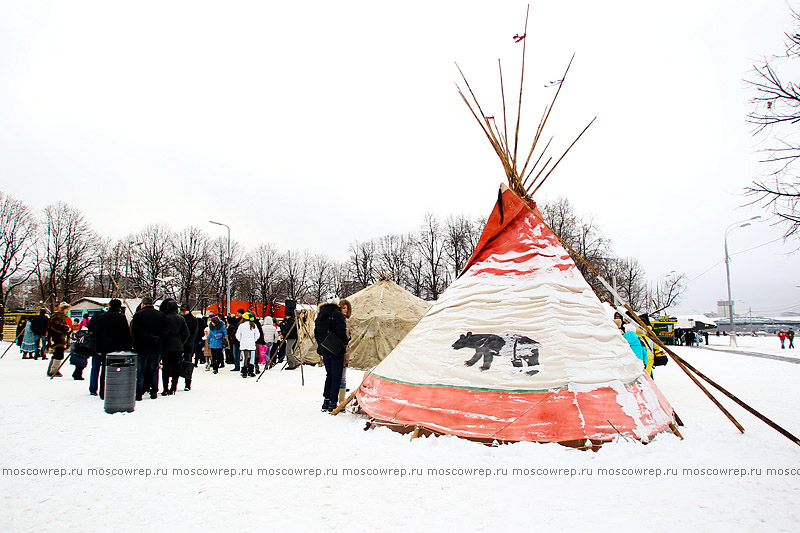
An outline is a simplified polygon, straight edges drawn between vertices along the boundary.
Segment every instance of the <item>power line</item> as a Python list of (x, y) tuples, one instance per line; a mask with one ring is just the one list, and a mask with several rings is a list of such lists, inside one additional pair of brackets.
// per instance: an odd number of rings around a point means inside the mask
[[(784, 239), (781, 237), (773, 240), (756, 246), (751, 248), (730, 254), (729, 253), (729, 257), (745, 253), (776, 242)], [(704, 275), (720, 264), (724, 262), (724, 258), (715, 263), (710, 267), (706, 270), (697, 276), (687, 281), (687, 284), (691, 283)]]

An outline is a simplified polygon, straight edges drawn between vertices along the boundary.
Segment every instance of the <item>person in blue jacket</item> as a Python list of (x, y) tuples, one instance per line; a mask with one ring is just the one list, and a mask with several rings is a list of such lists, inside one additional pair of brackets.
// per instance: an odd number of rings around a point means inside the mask
[(635, 325), (631, 324), (627, 324), (625, 327), (625, 332), (623, 336), (628, 342), (635, 355), (642, 361), (644, 367), (646, 367), (648, 362), (648, 351), (643, 342), (637, 334)]
[(211, 316), (209, 323), (209, 332), (207, 340), (212, 354), (212, 367), (214, 375), (218, 373), (218, 368), (222, 367), (223, 359), (224, 339), (227, 334), (227, 329), (218, 316)]

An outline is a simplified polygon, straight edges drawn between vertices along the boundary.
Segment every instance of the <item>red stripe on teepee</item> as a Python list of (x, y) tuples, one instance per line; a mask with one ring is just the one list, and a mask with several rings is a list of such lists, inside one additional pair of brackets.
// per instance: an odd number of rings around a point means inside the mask
[[(503, 257), (502, 262), (510, 266), (527, 261), (539, 255), (553, 259), (553, 247), (558, 250), (558, 262), (553, 266), (562, 271), (573, 269), (575, 265), (560, 243), (558, 239), (541, 221), (541, 215), (536, 207), (529, 208), (524, 201), (510, 190), (506, 188), (496, 203), (473, 254), (463, 269), (462, 273), (467, 271), (470, 267), (477, 265), (469, 274), (514, 275), (524, 275), (535, 271), (536, 269), (523, 270), (498, 268), (496, 257)], [(481, 262), (488, 262), (484, 267), (480, 266)], [(547, 249), (551, 253), (539, 253)], [(502, 222), (500, 202), (502, 200)]]
[[(559, 442), (587, 439), (602, 441), (612, 440), (619, 434), (636, 438), (648, 438), (665, 429), (670, 422), (656, 423), (644, 397), (647, 391), (655, 392), (663, 420), (672, 420), (672, 408), (647, 376), (625, 387), (636, 403), (625, 407), (638, 417), (638, 423), (617, 401), (618, 393), (608, 386), (585, 392), (575, 392), (564, 389), (552, 392), (529, 392), (479, 391), (455, 388), (414, 385), (385, 380), (372, 374), (363, 382), (357, 394), (360, 407), (375, 419), (401, 425), (420, 426), (443, 433), (481, 440)], [(637, 427), (644, 428), (646, 435), (635, 435)]]

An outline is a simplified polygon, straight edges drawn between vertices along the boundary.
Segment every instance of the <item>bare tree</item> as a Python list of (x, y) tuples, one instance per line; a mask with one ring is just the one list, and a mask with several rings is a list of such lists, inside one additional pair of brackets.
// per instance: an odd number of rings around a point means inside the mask
[(275, 302), (277, 298), (280, 285), (280, 274), (281, 270), (280, 255), (274, 245), (270, 243), (260, 245), (249, 254), (249, 268), (251, 272), (256, 289), (256, 293), (266, 312), (267, 306)]
[[(227, 298), (226, 283), (229, 259), (227, 237), (219, 236), (210, 243), (205, 271), (198, 280), (198, 301), (202, 302), (200, 307), (204, 308), (211, 303), (219, 303), (223, 309), (227, 309)], [(232, 239), (230, 251), (231, 285), (231, 300), (235, 299), (238, 279), (237, 273), (244, 262), (244, 248), (236, 241)]]
[(415, 245), (409, 255), (407, 264), (404, 273), (401, 286), (419, 298), (425, 298), (425, 264), (424, 259), (417, 246), (417, 237), (410, 233), (408, 237)]
[(220, 236), (210, 242), (208, 253), (207, 267), (198, 280), (198, 288), (200, 304), (200, 308), (204, 308), (213, 303), (222, 303), (226, 302), (226, 291), (225, 287), (226, 279), (226, 268), (228, 256), (227, 249), (227, 239)]
[(72, 297), (80, 293), (95, 264), (94, 245), (96, 238), (93, 230), (80, 211), (63, 202), (57, 202), (45, 207), (43, 214), (44, 233), (36, 250), (36, 273), (43, 299), (56, 304), (60, 301), (71, 301)]
[(786, 33), (785, 49), (782, 54), (765, 57), (761, 63), (753, 66), (750, 79), (745, 80), (756, 93), (751, 100), (753, 107), (747, 118), (754, 127), (754, 135), (764, 134), (773, 141), (765, 150), (766, 157), (763, 161), (770, 170), (765, 178), (755, 180), (745, 191), (756, 202), (771, 209), (778, 219), (786, 224), (785, 239), (800, 232), (800, 178), (797, 173), (796, 164), (800, 158), (800, 143), (796, 139), (796, 126), (800, 120), (800, 85), (795, 81), (797, 62), (800, 57), (800, 14), (792, 9), (794, 30)]
[(373, 284), (375, 280), (374, 268), (375, 258), (375, 241), (370, 241), (362, 242), (356, 241), (350, 244), (349, 249), (348, 265), (352, 276), (359, 285), (361, 289)]
[(198, 227), (190, 226), (178, 233), (175, 237), (172, 244), (172, 256), (174, 260), (174, 272), (177, 279), (177, 284), (180, 288), (180, 301), (190, 305), (193, 296), (196, 304), (199, 300), (199, 285), (209, 264), (209, 249), (210, 237), (208, 233)]
[(649, 314), (655, 315), (678, 303), (686, 288), (686, 278), (685, 274), (673, 273), (673, 274), (660, 278), (649, 292), (647, 309)]
[(398, 284), (402, 283), (404, 273), (411, 255), (413, 246), (415, 241), (406, 236), (398, 234), (390, 234), (377, 239), (375, 247), (374, 267), (382, 278), (391, 280)]
[(308, 293), (309, 283), (308, 279), (310, 258), (309, 252), (289, 251), (284, 254), (282, 259), (283, 271), (283, 282), (285, 293), (288, 298), (296, 300), (298, 303), (303, 302)]
[(141, 280), (143, 292), (155, 299), (164, 296), (163, 292), (173, 275), (173, 266), (170, 256), (173, 246), (174, 234), (166, 224), (149, 224), (134, 237), (141, 243), (137, 250), (137, 259), (133, 267)]
[(568, 243), (576, 241), (577, 229), (579, 224), (579, 220), (570, 201), (564, 197), (558, 197), (555, 201), (548, 203), (539, 203), (538, 206), (544, 220), (558, 237)]
[(34, 271), (28, 263), (31, 253), (31, 247), (36, 236), (37, 224), (35, 217), (28, 206), (22, 202), (0, 191), (0, 313), (3, 312), (5, 297), (6, 283), (11, 281), (11, 277), (18, 277), (6, 287), (10, 291), (27, 280)]
[(548, 204), (542, 203), (538, 206), (544, 220), (561, 240), (568, 245), (568, 252), (583, 276), (596, 292), (611, 300), (611, 296), (589, 268), (593, 269), (609, 281), (619, 274), (620, 260), (612, 253), (610, 240), (606, 238), (592, 216), (582, 217), (576, 213), (573, 206), (569, 200), (560, 196), (556, 201)]
[(338, 295), (345, 297), (349, 296), (354, 293), (351, 292), (347, 281), (348, 273), (348, 268), (346, 263), (335, 261), (332, 262), (330, 278), (331, 280), (331, 291)]
[(99, 237), (97, 242), (96, 251), (98, 260), (97, 265), (97, 278), (93, 292), (103, 297), (111, 297), (122, 292), (123, 286), (127, 280), (123, 280), (123, 272), (128, 261), (129, 257), (129, 246), (124, 239), (113, 243), (108, 239)]
[(333, 261), (327, 256), (323, 254), (315, 254), (309, 258), (309, 271), (308, 275), (309, 285), (309, 295), (313, 303), (318, 304), (323, 301), (325, 294), (332, 291), (333, 287), (332, 279), (334, 266)]
[[(628, 303), (633, 309), (643, 312), (648, 309), (648, 294), (645, 276), (645, 271), (636, 258), (616, 258), (608, 261), (606, 265), (607, 269), (606, 276), (615, 281), (616, 289), (619, 294), (623, 299), (624, 303)], [(609, 297), (609, 302), (614, 300)]]
[(471, 219), (465, 215), (450, 215), (445, 220), (443, 231), (444, 235), (444, 247), (449, 263), (449, 270), (453, 277), (457, 277), (474, 251), (480, 237), (485, 222), (480, 219)]
[(427, 297), (435, 301), (448, 285), (450, 280), (445, 265), (445, 237), (442, 230), (441, 224), (434, 213), (428, 212), (424, 216), (417, 243), (417, 248), (422, 258), (424, 267), (424, 285)]
[[(10, 282), (7, 289), (9, 293), (16, 287), (27, 281), (33, 272), (33, 268), (28, 264), (31, 248), (36, 235), (37, 226), (36, 220), (29, 207), (20, 201), (0, 191), (0, 246), (0, 340), (3, 340), (2, 326), (4, 322), (4, 315), (6, 304), (6, 282)], [(15, 275), (18, 279), (12, 280)]]

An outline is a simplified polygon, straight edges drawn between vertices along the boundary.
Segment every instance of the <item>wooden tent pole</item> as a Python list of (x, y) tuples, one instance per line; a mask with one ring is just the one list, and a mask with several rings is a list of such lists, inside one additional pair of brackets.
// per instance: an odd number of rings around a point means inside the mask
[(355, 397), (357, 390), (362, 386), (364, 382), (372, 373), (372, 368), (363, 376), (361, 384), (353, 390), (353, 392), (331, 412), (331, 415), (335, 415), (342, 411)]
[[(257, 378), (256, 382), (258, 382), (267, 370), (270, 364), (278, 354), (280, 347), (284, 344), (286, 339), (284, 337), (278, 345), (273, 355), (265, 365), (264, 368)], [(295, 322), (287, 333), (287, 337), (291, 332), (291, 331), (295, 329), (297, 322), (295, 319)]]
[[(690, 378), (699, 387), (739, 430), (743, 433), (744, 429), (727, 410), (714, 397), (691, 373), (688, 368), (680, 363), (675, 358), (675, 354), (669, 349), (664, 350), (675, 360), (678, 365)], [(526, 207), (559, 241), (563, 245), (572, 253), (581, 260), (586, 267), (599, 279), (602, 279), (598, 272), (579, 254), (568, 244), (562, 240), (542, 218), (531, 207), (527, 202), (522, 202)], [(634, 319), (643, 326), (643, 330), (650, 336), (650, 331), (633, 310), (626, 304), (624, 305)], [(659, 338), (657, 343), (664, 349), (665, 347)], [(606, 299), (602, 295), (598, 295), (603, 299)]]
[(122, 297), (123, 298), (123, 302), (128, 310), (131, 314), (132, 317), (134, 313), (131, 309), (124, 294), (122, 292), (113, 276), (109, 273), (109, 277), (117, 290)]
[(503, 78), (501, 62), (498, 57), (498, 63), (500, 82), (501, 97), (503, 112), (503, 127), (504, 149), (507, 154), (508, 151), (508, 139), (507, 116), (506, 105), (504, 91), (504, 82)]
[[(656, 337), (653, 333), (651, 336), (651, 331), (632, 309), (629, 305), (623, 304), (627, 311), (641, 327), (647, 336), (656, 343), (667, 353), (671, 356), (676, 363), (686, 374), (726, 416), (737, 428), (742, 433), (744, 433), (744, 428), (733, 416), (710, 392), (690, 371), (683, 360), (666, 347), (661, 340)], [(654, 341), (653, 337), (657, 338)]]
[(564, 82), (565, 81), (574, 58), (574, 53), (565, 70), (558, 88), (550, 105), (546, 108), (536, 133), (528, 156), (520, 174), (524, 175), (529, 161), (538, 143), (539, 139), (557, 99)]
[(24, 333), (24, 328), (9, 345), (5, 350), (1, 356), (0, 354), (0, 359), (2, 359), (10, 349), (16, 342)]
[(715, 382), (679, 356), (668, 350), (664, 350), (677, 362), (679, 360), (693, 372), (733, 401), (765, 423), (783, 435), (800, 446), (800, 440), (795, 436), (764, 415), (759, 412)]
[[(304, 377), (304, 371), (302, 357), (302, 353), (300, 353), (300, 358), (298, 358), (300, 362), (301, 378), (301, 386), (304, 386), (305, 382)], [(299, 313), (295, 308), (295, 325), (299, 320)], [(305, 328), (305, 322), (302, 325), (305, 332), (308, 334), (307, 328)], [(298, 340), (299, 342), (299, 335)]]
[[(641, 325), (646, 335), (663, 349), (678, 365), (701, 389), (743, 434), (744, 429), (735, 419), (692, 374), (692, 372), (704, 380), (760, 420), (799, 446), (800, 440), (795, 436), (767, 417), (756, 410), (709, 378), (671, 350), (643, 322), (629, 305), (623, 304), (635, 321)], [(578, 257), (597, 278), (602, 280), (598, 273), (578, 254), (555, 233), (540, 216), (539, 217), (527, 203), (525, 205), (548, 230), (577, 257)]]
[(526, 45), (527, 29), (529, 13), (529, 4), (526, 10), (526, 16), (523, 34), (522, 38), (523, 42), (522, 59), (520, 81), (520, 86), (517, 118), (515, 131), (514, 148), (511, 161), (512, 167), (512, 174), (515, 180), (517, 179), (517, 168), (516, 168), (519, 133), (521, 114), (521, 109), (523, 94), (524, 73), (525, 65)]

